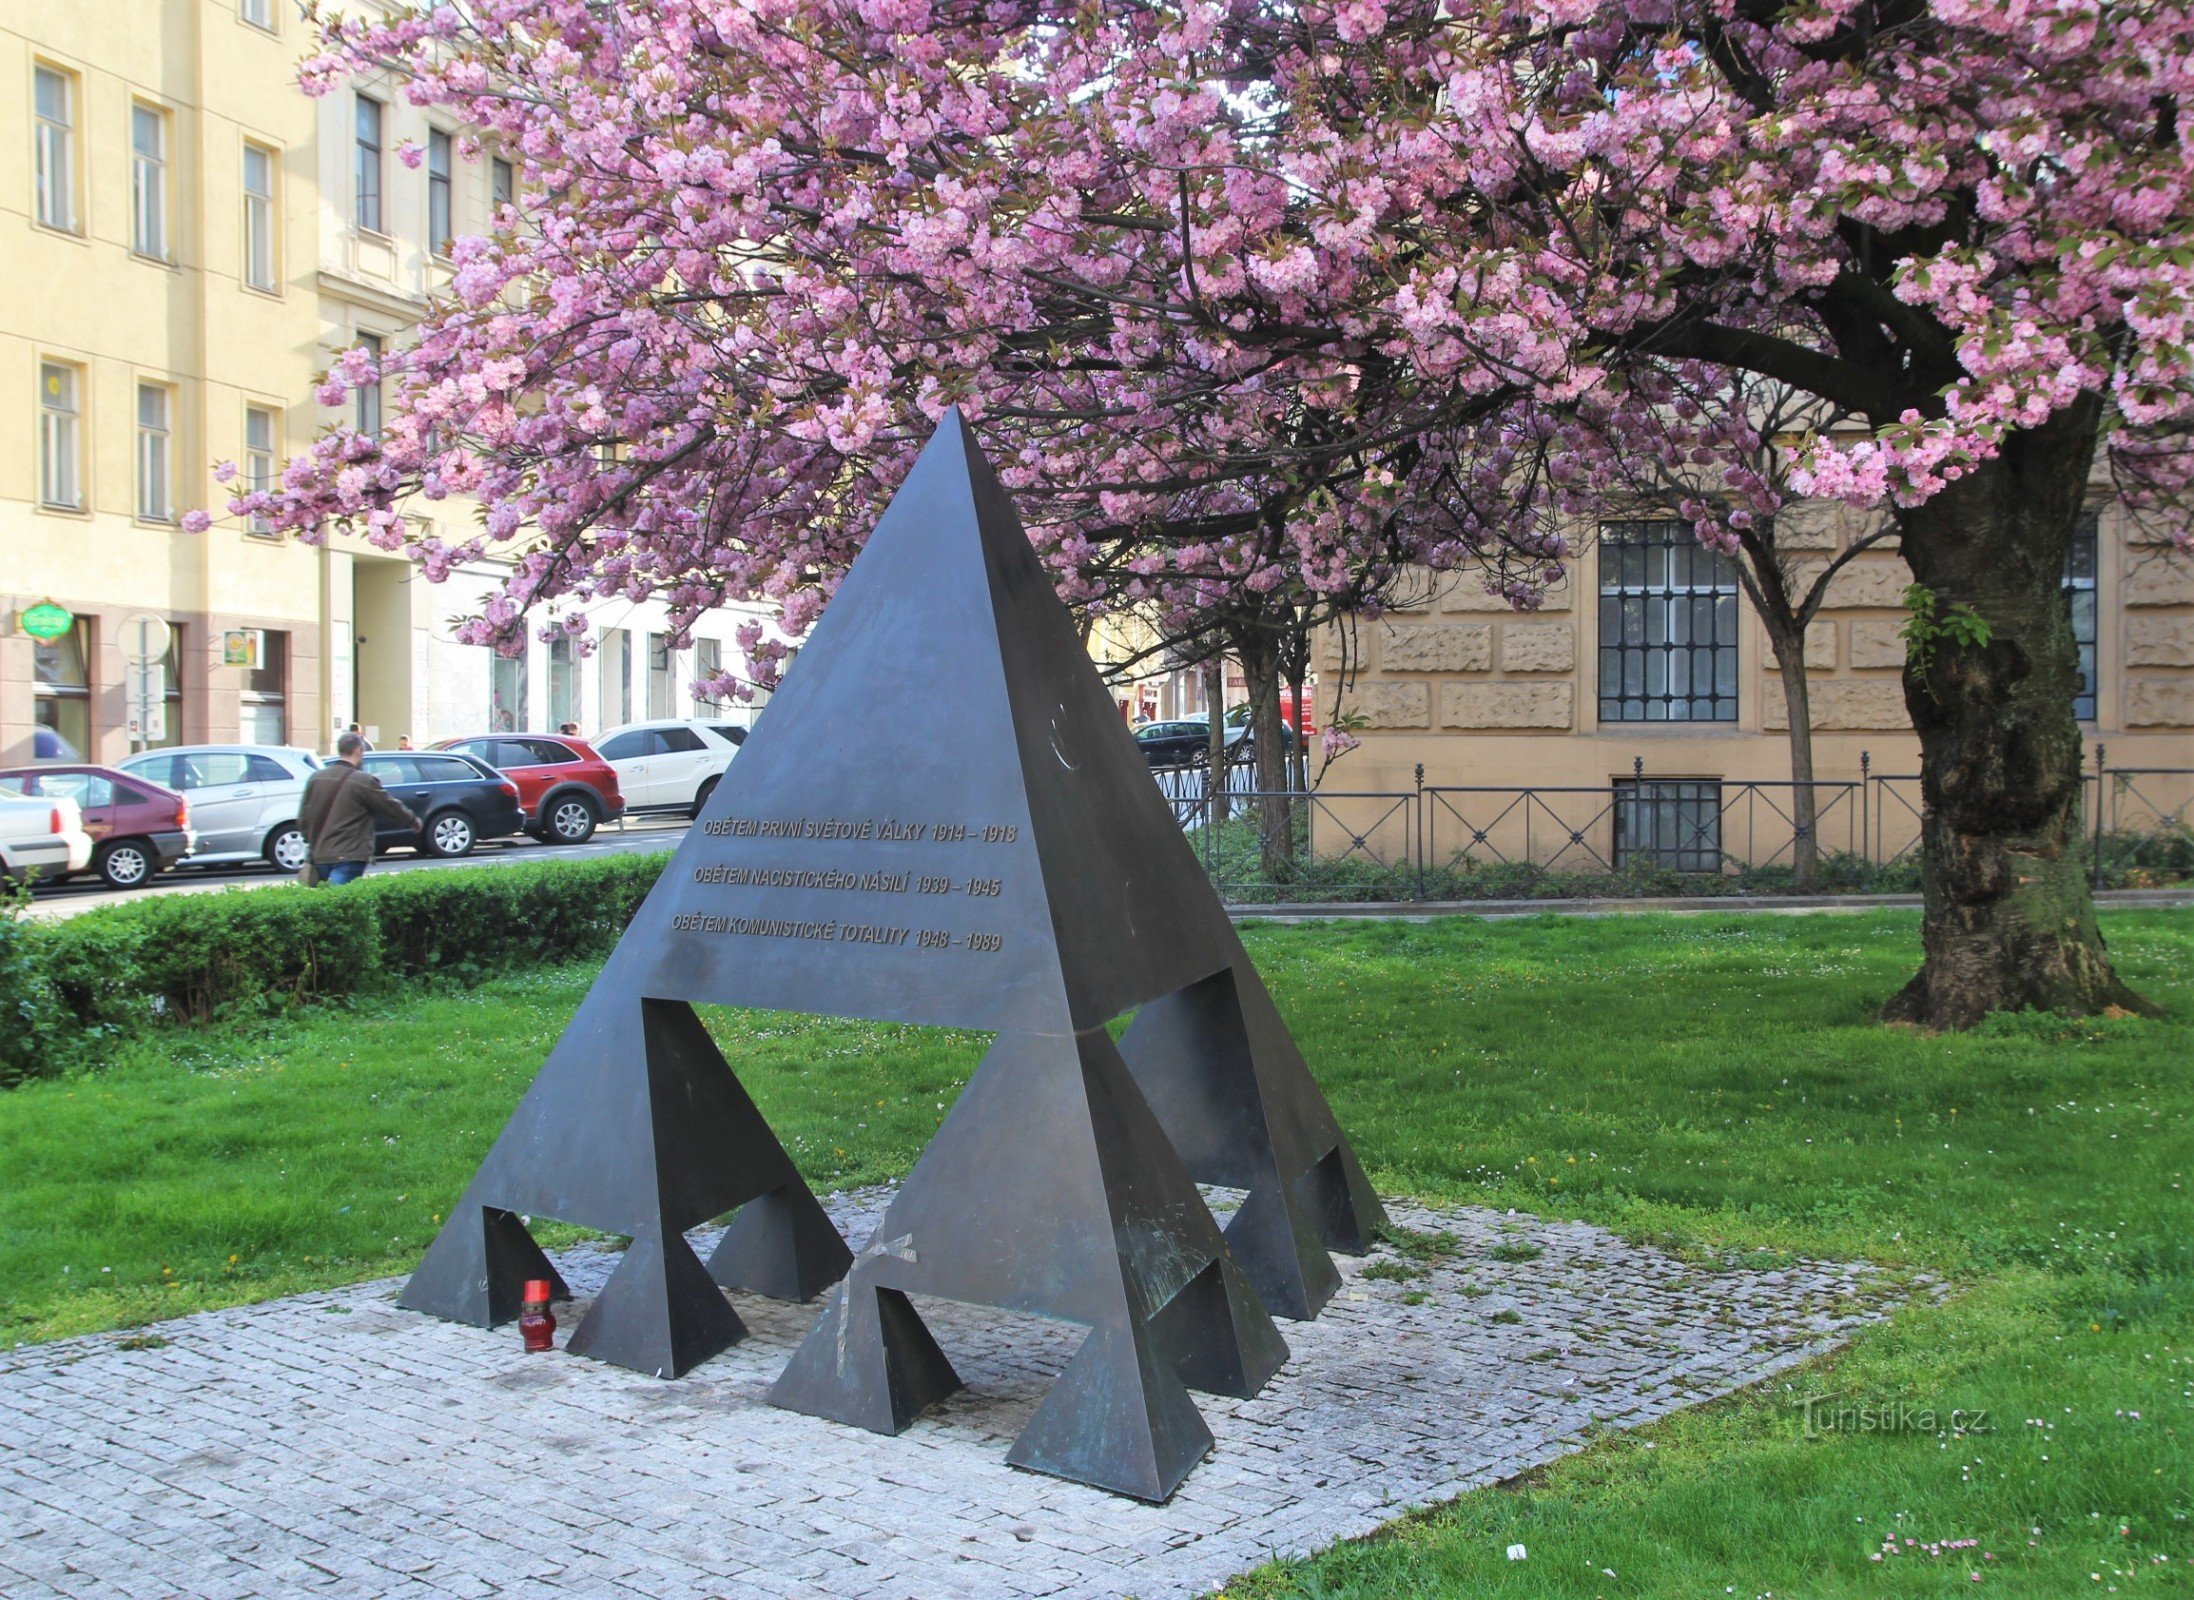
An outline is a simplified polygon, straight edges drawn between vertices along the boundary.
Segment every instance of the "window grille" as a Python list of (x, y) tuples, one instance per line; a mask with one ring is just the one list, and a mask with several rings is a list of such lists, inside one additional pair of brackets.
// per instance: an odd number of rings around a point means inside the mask
[(1686, 524), (1673, 520), (1639, 520), (1603, 524), (1600, 540), (1600, 719), (1604, 722), (1669, 721), (1734, 721), (1737, 714), (1738, 583), (1733, 561), (1700, 545)]
[(2095, 721), (2097, 714), (2098, 568), (2099, 512), (2090, 509), (2079, 516), (2068, 552), (2062, 585), (2078, 655), (2079, 683), (2074, 696), (2075, 717), (2081, 721)]
[(1614, 864), (1618, 870), (1638, 861), (1683, 873), (1713, 873), (1721, 870), (1721, 783), (1713, 780), (1660, 780), (1624, 779), (1614, 783), (1616, 826)]

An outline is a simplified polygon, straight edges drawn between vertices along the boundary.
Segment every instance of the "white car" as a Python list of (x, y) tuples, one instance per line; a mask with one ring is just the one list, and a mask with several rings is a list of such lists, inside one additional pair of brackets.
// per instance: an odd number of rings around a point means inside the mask
[(146, 751), (118, 762), (119, 768), (181, 792), (187, 797), (198, 846), (186, 862), (191, 867), (234, 865), (263, 860), (282, 871), (294, 873), (301, 868), (309, 851), (299, 820), (304, 785), (323, 762), (304, 748), (239, 745), (190, 746)]
[(623, 725), (590, 742), (599, 754), (616, 772), (628, 815), (684, 812), (696, 817), (745, 738), (747, 729), (735, 723), (658, 719)]
[(78, 802), (64, 797), (25, 797), (0, 794), (0, 875), (12, 880), (34, 873), (41, 877), (55, 877), (84, 870), (91, 860), (93, 841), (84, 829)]

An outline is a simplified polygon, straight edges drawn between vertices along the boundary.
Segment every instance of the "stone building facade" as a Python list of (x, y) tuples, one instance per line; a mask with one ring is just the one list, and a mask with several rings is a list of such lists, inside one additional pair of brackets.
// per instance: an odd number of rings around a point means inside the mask
[[(1785, 697), (1768, 638), (1726, 563), (1710, 556), (1675, 522), (1638, 515), (1581, 529), (1567, 579), (1535, 613), (1516, 613), (1471, 573), (1441, 578), (1420, 603), (1322, 640), (1321, 679), (1362, 722), (1359, 745), (1326, 770), (1323, 789), (1391, 793), (1424, 785), (1449, 792), (1426, 805), (1426, 858), (1522, 859), (1585, 869), (1643, 855), (1697, 871), (1706, 859), (1680, 846), (1712, 844), (1721, 859), (1788, 860), (1790, 760)], [(2107, 502), (2087, 517), (2065, 580), (2087, 676), (2077, 708), (2092, 760), (2101, 746), (2113, 771), (2140, 771), (2141, 806), (2165, 819), (2185, 808), (2194, 761), (2194, 561), (2154, 542)], [(1858, 553), (1837, 576), (1805, 643), (1823, 850), (1893, 855), (1916, 829), (1918, 746), (1902, 697), (1905, 566), (1888, 540)], [(1802, 586), (1879, 522), (1839, 503), (1805, 502), (1785, 512), (1777, 534)], [(1335, 804), (1321, 848), (1349, 846), (1347, 807)], [(1529, 806), (1510, 792), (1527, 786), (1562, 792)], [(1738, 800), (1744, 801), (1749, 837), (1739, 838)], [(1400, 842), (1390, 837), (1370, 846), (1391, 856)]]

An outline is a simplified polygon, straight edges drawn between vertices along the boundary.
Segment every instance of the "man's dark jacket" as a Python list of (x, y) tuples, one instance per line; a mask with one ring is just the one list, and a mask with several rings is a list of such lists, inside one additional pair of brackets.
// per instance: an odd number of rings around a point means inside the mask
[[(312, 860), (318, 864), (348, 861), (369, 861), (373, 858), (377, 816), (417, 830), (420, 818), (387, 793), (376, 776), (337, 760), (316, 772), (306, 785), (300, 812), (307, 824)], [(310, 824), (325, 808), (328, 813), (315, 830)], [(323, 791), (329, 786), (339, 784), (331, 800)]]

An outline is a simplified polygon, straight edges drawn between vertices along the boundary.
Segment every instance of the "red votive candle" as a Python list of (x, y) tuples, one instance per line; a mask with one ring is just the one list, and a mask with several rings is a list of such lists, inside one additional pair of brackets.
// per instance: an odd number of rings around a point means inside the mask
[(522, 1312), (519, 1322), (525, 1352), (541, 1352), (553, 1349), (553, 1338), (556, 1322), (551, 1308), (552, 1286), (548, 1280), (528, 1280), (524, 1286)]

